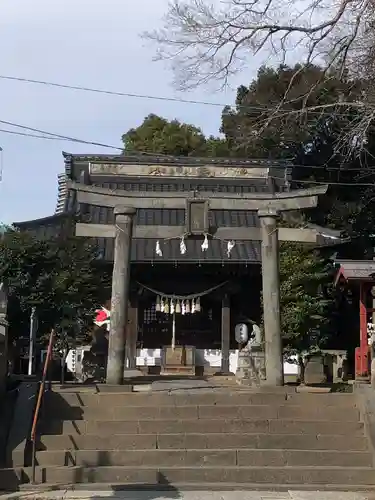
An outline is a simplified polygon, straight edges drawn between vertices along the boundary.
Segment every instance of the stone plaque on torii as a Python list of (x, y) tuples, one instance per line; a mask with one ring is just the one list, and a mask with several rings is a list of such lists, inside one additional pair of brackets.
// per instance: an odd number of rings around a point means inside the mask
[[(260, 228), (218, 227), (212, 236), (218, 239), (238, 241), (254, 240), (261, 241), (262, 275), (266, 369), (267, 385), (283, 385), (283, 370), (282, 347), (280, 327), (280, 297), (278, 241), (315, 243), (321, 233), (315, 229), (277, 228), (277, 220), (280, 213), (316, 207), (318, 203), (318, 196), (326, 193), (328, 186), (322, 186), (310, 189), (276, 193), (245, 193), (241, 194), (209, 192), (123, 192), (71, 182), (67, 188), (76, 192), (78, 204), (95, 205), (114, 209), (115, 221), (114, 225), (83, 223), (76, 223), (76, 235), (84, 237), (109, 237), (115, 239), (111, 308), (111, 320), (109, 340), (107, 372), (107, 384), (123, 384), (125, 353), (125, 329), (127, 324), (130, 271), (131, 245), (132, 238), (172, 239), (193, 234), (205, 235), (211, 231), (208, 225), (208, 210), (221, 210), (257, 211), (260, 221)], [(137, 209), (185, 209), (185, 226), (138, 226), (133, 229), (134, 217)]]

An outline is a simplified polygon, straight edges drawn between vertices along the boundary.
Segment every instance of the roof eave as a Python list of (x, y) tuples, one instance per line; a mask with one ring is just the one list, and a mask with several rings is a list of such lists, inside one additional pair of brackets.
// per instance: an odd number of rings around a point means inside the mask
[(26, 226), (37, 225), (41, 225), (49, 223), (56, 221), (60, 219), (68, 219), (72, 217), (72, 214), (66, 212), (62, 212), (60, 213), (51, 215), (46, 217), (35, 219), (23, 221), (13, 222), (12, 225), (17, 228), (21, 229)]
[(106, 154), (74, 154), (62, 151), (62, 154), (65, 160), (87, 161), (88, 162), (97, 160), (100, 161), (104, 161), (108, 160), (116, 162), (129, 163), (136, 161), (142, 163), (164, 163), (181, 163), (185, 162), (191, 164), (213, 164), (246, 165), (258, 165), (266, 167), (288, 166), (292, 166), (290, 161), (284, 160), (249, 159), (237, 158), (202, 157), (184, 156), (176, 157), (178, 156), (158, 155), (130, 155), (116, 154), (112, 155)]

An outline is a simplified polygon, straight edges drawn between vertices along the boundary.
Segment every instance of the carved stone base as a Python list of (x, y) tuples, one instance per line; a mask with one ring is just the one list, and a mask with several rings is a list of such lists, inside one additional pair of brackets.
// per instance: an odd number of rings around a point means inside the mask
[(266, 378), (265, 361), (265, 356), (264, 351), (258, 350), (253, 350), (249, 352), (247, 349), (239, 350), (238, 365), (236, 375), (236, 379), (238, 384), (242, 385), (259, 387)]

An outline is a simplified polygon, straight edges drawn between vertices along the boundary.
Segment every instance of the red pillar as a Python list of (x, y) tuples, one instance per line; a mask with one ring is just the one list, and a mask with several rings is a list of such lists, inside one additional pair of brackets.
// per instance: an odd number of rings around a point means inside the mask
[(367, 324), (367, 309), (366, 302), (368, 288), (367, 283), (360, 283), (360, 302), (359, 306), (360, 312), (360, 347), (356, 349), (356, 375), (362, 377), (368, 376), (368, 366), (369, 368), (368, 355), (369, 350), (368, 347)]

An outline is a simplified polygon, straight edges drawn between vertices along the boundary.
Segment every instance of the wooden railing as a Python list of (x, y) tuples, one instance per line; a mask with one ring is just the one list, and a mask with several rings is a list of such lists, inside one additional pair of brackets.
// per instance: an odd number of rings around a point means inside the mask
[(46, 383), (47, 377), (49, 370), (49, 366), (52, 355), (53, 344), (54, 336), (54, 330), (52, 330), (50, 335), (48, 347), (43, 369), (42, 377), (39, 388), (37, 400), (34, 412), (32, 427), (31, 432), (30, 439), (32, 446), (32, 476), (31, 481), (34, 485), (35, 482), (36, 470), (36, 456), (37, 434), (37, 430), (39, 419), (41, 407), (45, 390)]

